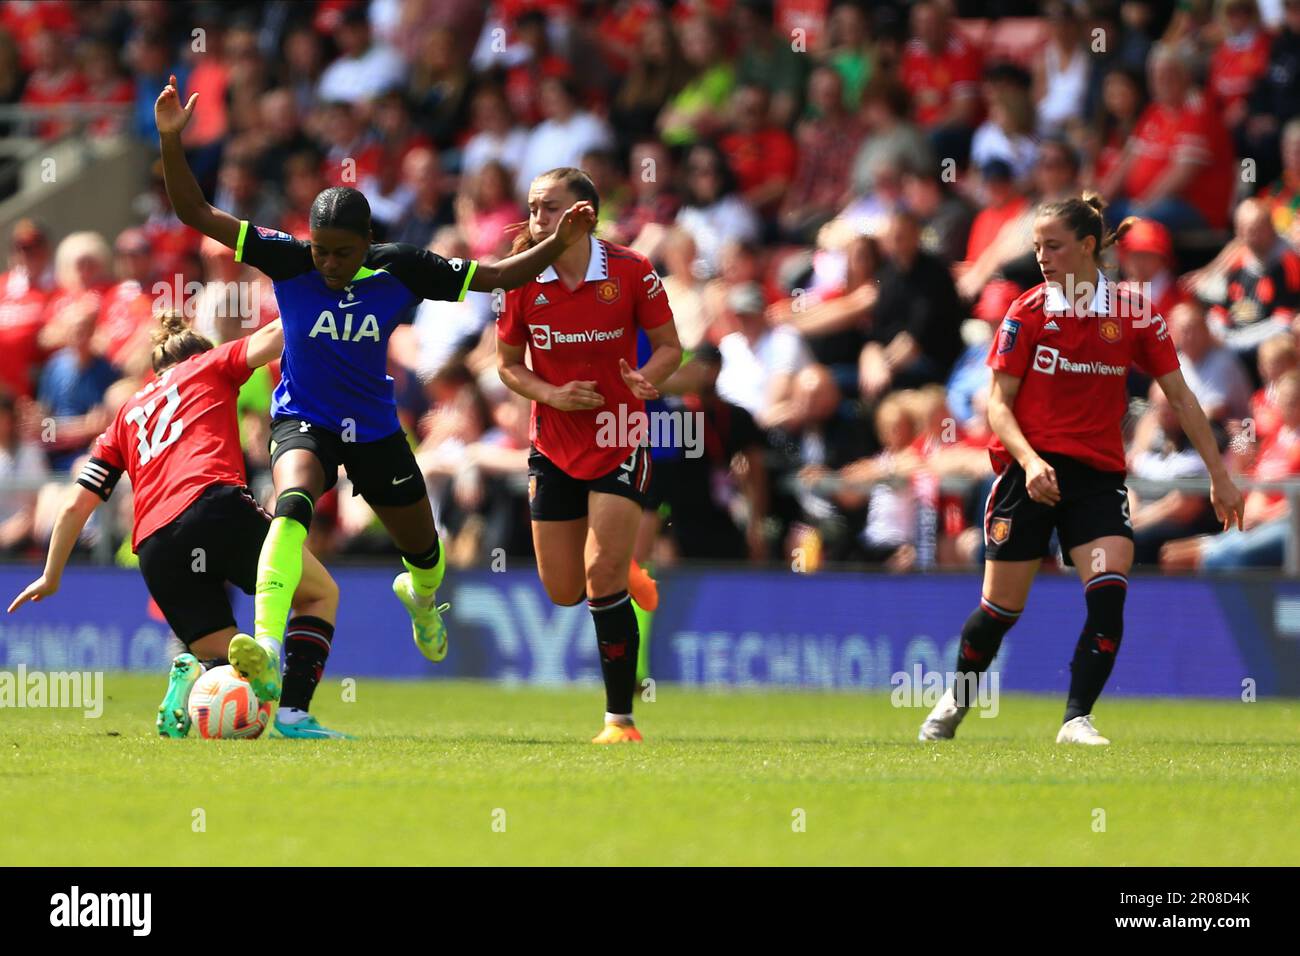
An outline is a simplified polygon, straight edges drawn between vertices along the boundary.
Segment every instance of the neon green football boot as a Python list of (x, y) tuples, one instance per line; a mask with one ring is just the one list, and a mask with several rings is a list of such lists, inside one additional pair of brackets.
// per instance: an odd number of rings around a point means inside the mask
[(191, 726), (191, 719), (188, 710), (188, 701), (192, 688), (203, 672), (202, 665), (193, 654), (183, 653), (175, 657), (170, 671), (167, 691), (159, 707), (156, 725), (160, 736), (178, 739), (187, 737)]
[(249, 682), (254, 693), (260, 701), (273, 703), (279, 700), (281, 691), (280, 646), (270, 639), (255, 640), (247, 634), (238, 634), (230, 641), (227, 657), (232, 667)]
[(428, 604), (422, 604), (413, 591), (409, 572), (401, 572), (393, 581), (393, 592), (405, 607), (412, 620), (414, 641), (422, 654), (429, 660), (436, 663), (443, 660), (447, 653), (447, 630), (441, 615), (451, 607), (449, 603), (438, 605), (432, 598)]

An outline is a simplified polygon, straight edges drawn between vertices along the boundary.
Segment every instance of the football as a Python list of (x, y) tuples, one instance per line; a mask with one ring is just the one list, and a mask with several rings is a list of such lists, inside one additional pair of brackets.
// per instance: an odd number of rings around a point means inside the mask
[(258, 699), (247, 681), (229, 664), (205, 672), (194, 685), (190, 695), (188, 708), (193, 724), (200, 736), (206, 739), (255, 739), (265, 731), (271, 716), (271, 704)]

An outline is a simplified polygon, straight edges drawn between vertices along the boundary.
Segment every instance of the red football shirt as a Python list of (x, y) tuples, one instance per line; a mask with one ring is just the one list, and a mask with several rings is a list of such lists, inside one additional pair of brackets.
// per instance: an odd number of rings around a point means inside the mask
[(125, 470), (132, 484), (134, 508), (133, 551), (147, 537), (176, 518), (211, 485), (244, 485), (246, 479), (235, 408), (238, 390), (252, 373), (246, 362), (248, 338), (242, 338), (172, 366), (128, 400), (92, 447), (92, 457), (78, 477), (78, 482), (106, 499), (121, 473)]
[(1152, 102), (1140, 116), (1131, 139), (1136, 154), (1125, 181), (1124, 190), (1129, 198), (1140, 201), (1174, 163), (1187, 159), (1200, 163), (1202, 167), (1178, 196), (1198, 210), (1212, 228), (1221, 228), (1227, 225), (1231, 195), (1234, 188), (1233, 151), (1230, 137), (1218, 116), (1201, 95), (1192, 95), (1181, 108), (1172, 108)]
[[(507, 293), (505, 310), (498, 324), (498, 339), (514, 346), (527, 345), (532, 371), (549, 384), (562, 385), (575, 380), (594, 381), (606, 404), (593, 410), (562, 411), (533, 402), (530, 437), (534, 446), (567, 474), (586, 481), (608, 474), (634, 451), (619, 423), (636, 412), (644, 413), (644, 405), (623, 382), (619, 369), (620, 357), (637, 368), (637, 329), (658, 327), (674, 318), (660, 279), (648, 258), (632, 250), (592, 237), (590, 262), (583, 282), (573, 292), (567, 289), (551, 267), (527, 285)], [(601, 446), (597, 436), (611, 413), (617, 441)]]
[(48, 292), (29, 283), (25, 276), (11, 272), (0, 276), (0, 389), (8, 390), (16, 396), (32, 397), (35, 390), (35, 371), (43, 356), (38, 341), (39, 330), (44, 323), (50, 296)]
[(905, 47), (899, 70), (901, 80), (914, 99), (915, 120), (923, 127), (928, 127), (941, 120), (953, 99), (958, 96), (972, 95), (977, 92), (982, 70), (982, 59), (979, 51), (969, 46), (961, 37), (953, 34), (943, 52), (936, 57), (921, 39), (912, 39)]
[[(1129, 404), (1126, 385), (1130, 364), (1154, 378), (1179, 368), (1179, 360), (1165, 321), (1134, 293), (1123, 290), (1112, 292), (1112, 284), (1100, 277), (1089, 315), (1066, 314), (1064, 296), (1042, 283), (1013, 301), (991, 346), (988, 363), (993, 369), (1022, 379), (1012, 409), (1021, 431), (1034, 451), (1065, 454), (1103, 471), (1126, 470), (1121, 424)], [(1012, 459), (996, 436), (990, 444), (990, 455), (999, 470)]]

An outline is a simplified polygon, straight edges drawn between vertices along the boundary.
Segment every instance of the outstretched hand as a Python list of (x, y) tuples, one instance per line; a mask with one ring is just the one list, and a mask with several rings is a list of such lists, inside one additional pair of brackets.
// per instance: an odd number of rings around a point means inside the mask
[(198, 93), (193, 93), (186, 104), (182, 107), (175, 74), (169, 77), (169, 83), (157, 97), (154, 108), (156, 124), (160, 134), (180, 133), (188, 123), (195, 107)]
[(556, 234), (561, 244), (565, 246), (571, 245), (594, 230), (596, 223), (596, 213), (590, 202), (584, 201), (578, 201), (566, 210), (556, 230)]
[(44, 574), (27, 586), (12, 602), (8, 608), (8, 613), (12, 613), (26, 602), (37, 602), (56, 593), (59, 587), (59, 582), (51, 579)]
[(624, 382), (637, 398), (644, 400), (652, 400), (660, 397), (659, 391), (639, 370), (633, 369), (625, 359), (620, 359), (620, 373)]

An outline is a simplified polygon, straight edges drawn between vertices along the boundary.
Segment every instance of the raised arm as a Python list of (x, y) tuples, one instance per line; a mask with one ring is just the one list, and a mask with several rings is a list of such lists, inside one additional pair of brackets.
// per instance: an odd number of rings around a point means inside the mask
[(159, 134), (166, 190), (173, 209), (181, 222), (233, 249), (237, 246), (240, 223), (235, 217), (210, 205), (206, 200), (185, 158), (181, 135), (195, 108), (198, 92), (192, 94), (185, 106), (181, 105), (176, 78), (173, 74), (155, 102), (155, 119)]
[(518, 288), (534, 278), (555, 262), (570, 245), (586, 238), (595, 226), (596, 216), (590, 203), (582, 201), (571, 206), (565, 213), (555, 233), (526, 250), (493, 264), (477, 263), (475, 271), (470, 280), (469, 289), (473, 291), (488, 292)]

